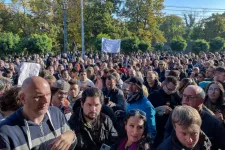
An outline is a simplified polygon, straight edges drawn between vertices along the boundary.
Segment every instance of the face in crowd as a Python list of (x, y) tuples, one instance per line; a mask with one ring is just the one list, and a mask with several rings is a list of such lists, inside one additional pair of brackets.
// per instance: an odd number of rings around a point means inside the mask
[(81, 72), (80, 75), (80, 80), (83, 81), (87, 80), (87, 72)]
[(175, 124), (174, 127), (175, 132), (178, 139), (181, 143), (184, 146), (188, 148), (194, 148), (197, 143), (199, 139), (200, 130), (201, 130), (199, 125), (195, 124), (190, 125), (192, 126), (186, 127), (182, 126), (178, 124)]
[(24, 81), (22, 88), (22, 91), (20, 95), (20, 98), (24, 106), (24, 111), (25, 111), (31, 115), (36, 117), (42, 115), (43, 115), (46, 113), (50, 103), (51, 96), (51, 92), (50, 87), (47, 81), (40, 77), (33, 77)]
[(193, 86), (188, 86), (184, 91), (182, 97), (182, 105), (185, 105), (190, 106), (196, 109), (196, 110), (200, 110), (202, 105), (204, 101), (204, 98), (201, 98), (199, 94), (200, 92), (201, 94), (202, 90), (200, 87), (196, 86), (195, 85), (193, 89)]
[(144, 122), (143, 118), (139, 117), (141, 116), (133, 115), (135, 116), (131, 116), (127, 121), (125, 124), (125, 129), (127, 133), (128, 142), (131, 144), (140, 140), (142, 137), (144, 133)]
[(100, 97), (86, 97), (86, 99), (84, 103), (82, 101), (82, 104), (80, 105), (82, 105), (84, 117), (88, 119), (89, 120), (93, 120), (97, 118), (100, 113), (102, 105), (100, 99)]
[(108, 80), (110, 79), (106, 79), (106, 86), (109, 91), (114, 89), (116, 86), (116, 81), (114, 79)]
[(63, 90), (59, 90), (53, 95), (52, 96), (52, 104), (55, 106), (59, 106), (63, 105), (64, 100), (67, 98), (68, 94), (68, 92)]
[(176, 87), (177, 89), (176, 85), (175, 85), (171, 82), (165, 82), (163, 86), (163, 89), (165, 93), (169, 95), (175, 93), (176, 91)]
[(77, 97), (80, 91), (79, 85), (78, 84), (74, 84), (70, 86), (69, 96), (70, 95), (72, 97)]

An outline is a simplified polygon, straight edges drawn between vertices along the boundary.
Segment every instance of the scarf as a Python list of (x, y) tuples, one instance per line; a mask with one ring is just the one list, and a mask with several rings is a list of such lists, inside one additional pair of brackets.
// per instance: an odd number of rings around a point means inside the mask
[(127, 101), (126, 99), (127, 103), (133, 103), (137, 101), (142, 99), (144, 95), (143, 94), (143, 90), (142, 92), (136, 93), (130, 93), (128, 96)]

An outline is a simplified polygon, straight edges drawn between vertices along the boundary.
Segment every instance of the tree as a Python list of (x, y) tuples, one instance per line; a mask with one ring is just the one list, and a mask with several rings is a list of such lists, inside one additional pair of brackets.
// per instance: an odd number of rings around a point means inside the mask
[(164, 16), (164, 20), (160, 27), (161, 30), (163, 31), (164, 35), (168, 42), (170, 42), (174, 39), (177, 39), (179, 37), (183, 37), (183, 36), (185, 32), (185, 28), (184, 23), (181, 17), (174, 15), (170, 15), (165, 17)]
[(162, 51), (164, 46), (164, 43), (156, 43), (154, 47), (156, 51)]
[(143, 1), (137, 0), (126, 0), (124, 6), (118, 16), (119, 16), (126, 19), (127, 21), (127, 26), (129, 31), (130, 31), (139, 38), (148, 42), (155, 41), (165, 41), (165, 37), (164, 39), (163, 34), (159, 29), (159, 25), (162, 21), (162, 17), (163, 15), (161, 11), (164, 7), (163, 4), (164, 0), (147, 0)]
[(15, 35), (10, 32), (8, 33), (2, 33), (0, 36), (0, 47), (1, 53), (6, 54), (4, 55), (8, 54), (12, 54), (17, 52), (18, 54), (20, 51), (19, 46), (20, 38), (19, 36), (15, 34)]
[(26, 50), (30, 53), (37, 53), (41, 54), (46, 53), (51, 51), (52, 47), (52, 41), (48, 36), (44, 34), (45, 35), (43, 35), (34, 34), (29, 37), (27, 37), (23, 39), (23, 43), (22, 45), (23, 49), (28, 49)]
[(190, 40), (191, 38), (192, 33), (193, 35), (193, 28), (194, 28), (196, 24), (196, 19), (197, 21), (196, 16), (197, 15), (196, 12), (189, 12), (191, 13), (184, 14), (185, 26), (185, 36), (184, 34), (185, 39)]
[(139, 45), (138, 43), (138, 48), (143, 52), (147, 52), (149, 47), (150, 47), (150, 44), (148, 42), (144, 41), (140, 41)]
[(218, 37), (214, 38), (212, 41), (211, 39), (210, 46), (210, 50), (213, 52), (220, 51), (224, 48), (225, 44), (225, 40), (224, 39), (220, 37)]
[(171, 49), (174, 51), (183, 51), (187, 46), (187, 44), (185, 40), (181, 39), (177, 40), (172, 40), (171, 44), (170, 45)]
[(122, 52), (127, 53), (131, 53), (137, 51), (138, 51), (138, 49), (139, 39), (136, 37), (131, 37), (123, 39), (122, 38), (121, 44), (121, 48)]
[(210, 40), (215, 38), (219, 36), (219, 37), (223, 37), (223, 36), (225, 32), (225, 14), (211, 14), (213, 15), (208, 18), (204, 20), (204, 31), (205, 35), (204, 39), (208, 41), (210, 41)]
[(208, 51), (209, 49), (209, 44), (206, 40), (202, 39), (197, 39), (199, 40), (195, 40), (193, 43), (192, 47), (192, 51), (197, 54), (201, 52), (202, 51)]

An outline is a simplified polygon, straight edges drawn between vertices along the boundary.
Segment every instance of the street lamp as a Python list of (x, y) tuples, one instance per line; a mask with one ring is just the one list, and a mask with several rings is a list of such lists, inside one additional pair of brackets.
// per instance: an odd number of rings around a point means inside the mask
[(84, 38), (84, 25), (83, 12), (83, 0), (80, 0), (81, 6), (81, 29), (82, 43), (82, 57), (84, 60), (85, 51)]
[(63, 0), (63, 5), (64, 19), (64, 53), (68, 53), (68, 40), (67, 25), (67, 0)]
[[(84, 59), (85, 52), (85, 48), (84, 41), (85, 43), (84, 38), (84, 24), (83, 9), (83, 0), (80, 0), (81, 6), (81, 29), (82, 43), (82, 58)], [(106, 1), (107, 0), (100, 0), (101, 4), (104, 4)]]

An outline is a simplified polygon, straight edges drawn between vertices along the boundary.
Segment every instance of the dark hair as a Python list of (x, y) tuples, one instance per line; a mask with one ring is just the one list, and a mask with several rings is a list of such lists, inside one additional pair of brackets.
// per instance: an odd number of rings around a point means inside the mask
[(187, 86), (192, 85), (197, 85), (195, 81), (193, 80), (195, 79), (189, 78), (184, 78), (179, 82), (178, 91), (181, 93), (179, 94), (183, 94), (184, 91)]
[(221, 72), (221, 73), (225, 72), (225, 68), (223, 67), (217, 67), (215, 71), (216, 72)]
[(71, 79), (67, 82), (71, 85), (78, 85), (78, 81), (75, 79)]
[[(143, 111), (137, 109), (137, 110), (130, 110), (125, 117), (124, 121), (126, 125), (130, 117), (137, 116), (141, 119), (143, 119), (144, 123), (144, 131), (143, 135), (146, 136), (148, 132), (147, 121), (146, 114), (146, 112), (144, 116), (141, 112)], [(129, 113), (132, 111), (132, 112), (135, 111), (135, 113)]]
[(165, 84), (166, 82), (167, 84), (171, 82), (172, 83), (176, 86), (178, 85), (178, 81), (175, 77), (171, 76), (167, 76), (165, 80)]
[(72, 68), (70, 72), (77, 72), (79, 71), (75, 68)]
[(62, 74), (67, 71), (69, 70), (65, 69), (61, 71), (61, 75)]
[(106, 79), (108, 80), (112, 80), (117, 81), (116, 77), (114, 75), (110, 74), (111, 75), (108, 75)]
[(95, 87), (91, 87), (87, 88), (87, 89), (83, 91), (81, 99), (82, 103), (85, 103), (87, 97), (99, 97), (100, 99), (100, 103), (103, 104), (104, 102), (104, 98), (103, 94), (101, 90)]
[(87, 72), (86, 69), (82, 69), (84, 68), (80, 69), (79, 73), (82, 73)]
[(0, 98), (0, 110), (3, 111), (15, 111), (19, 109), (19, 108), (23, 106), (19, 98), (19, 93), (21, 90), (21, 88), (19, 87), (14, 87), (4, 92), (2, 96)]
[(168, 74), (168, 76), (172, 76), (179, 79), (180, 72), (177, 70), (170, 70)]

